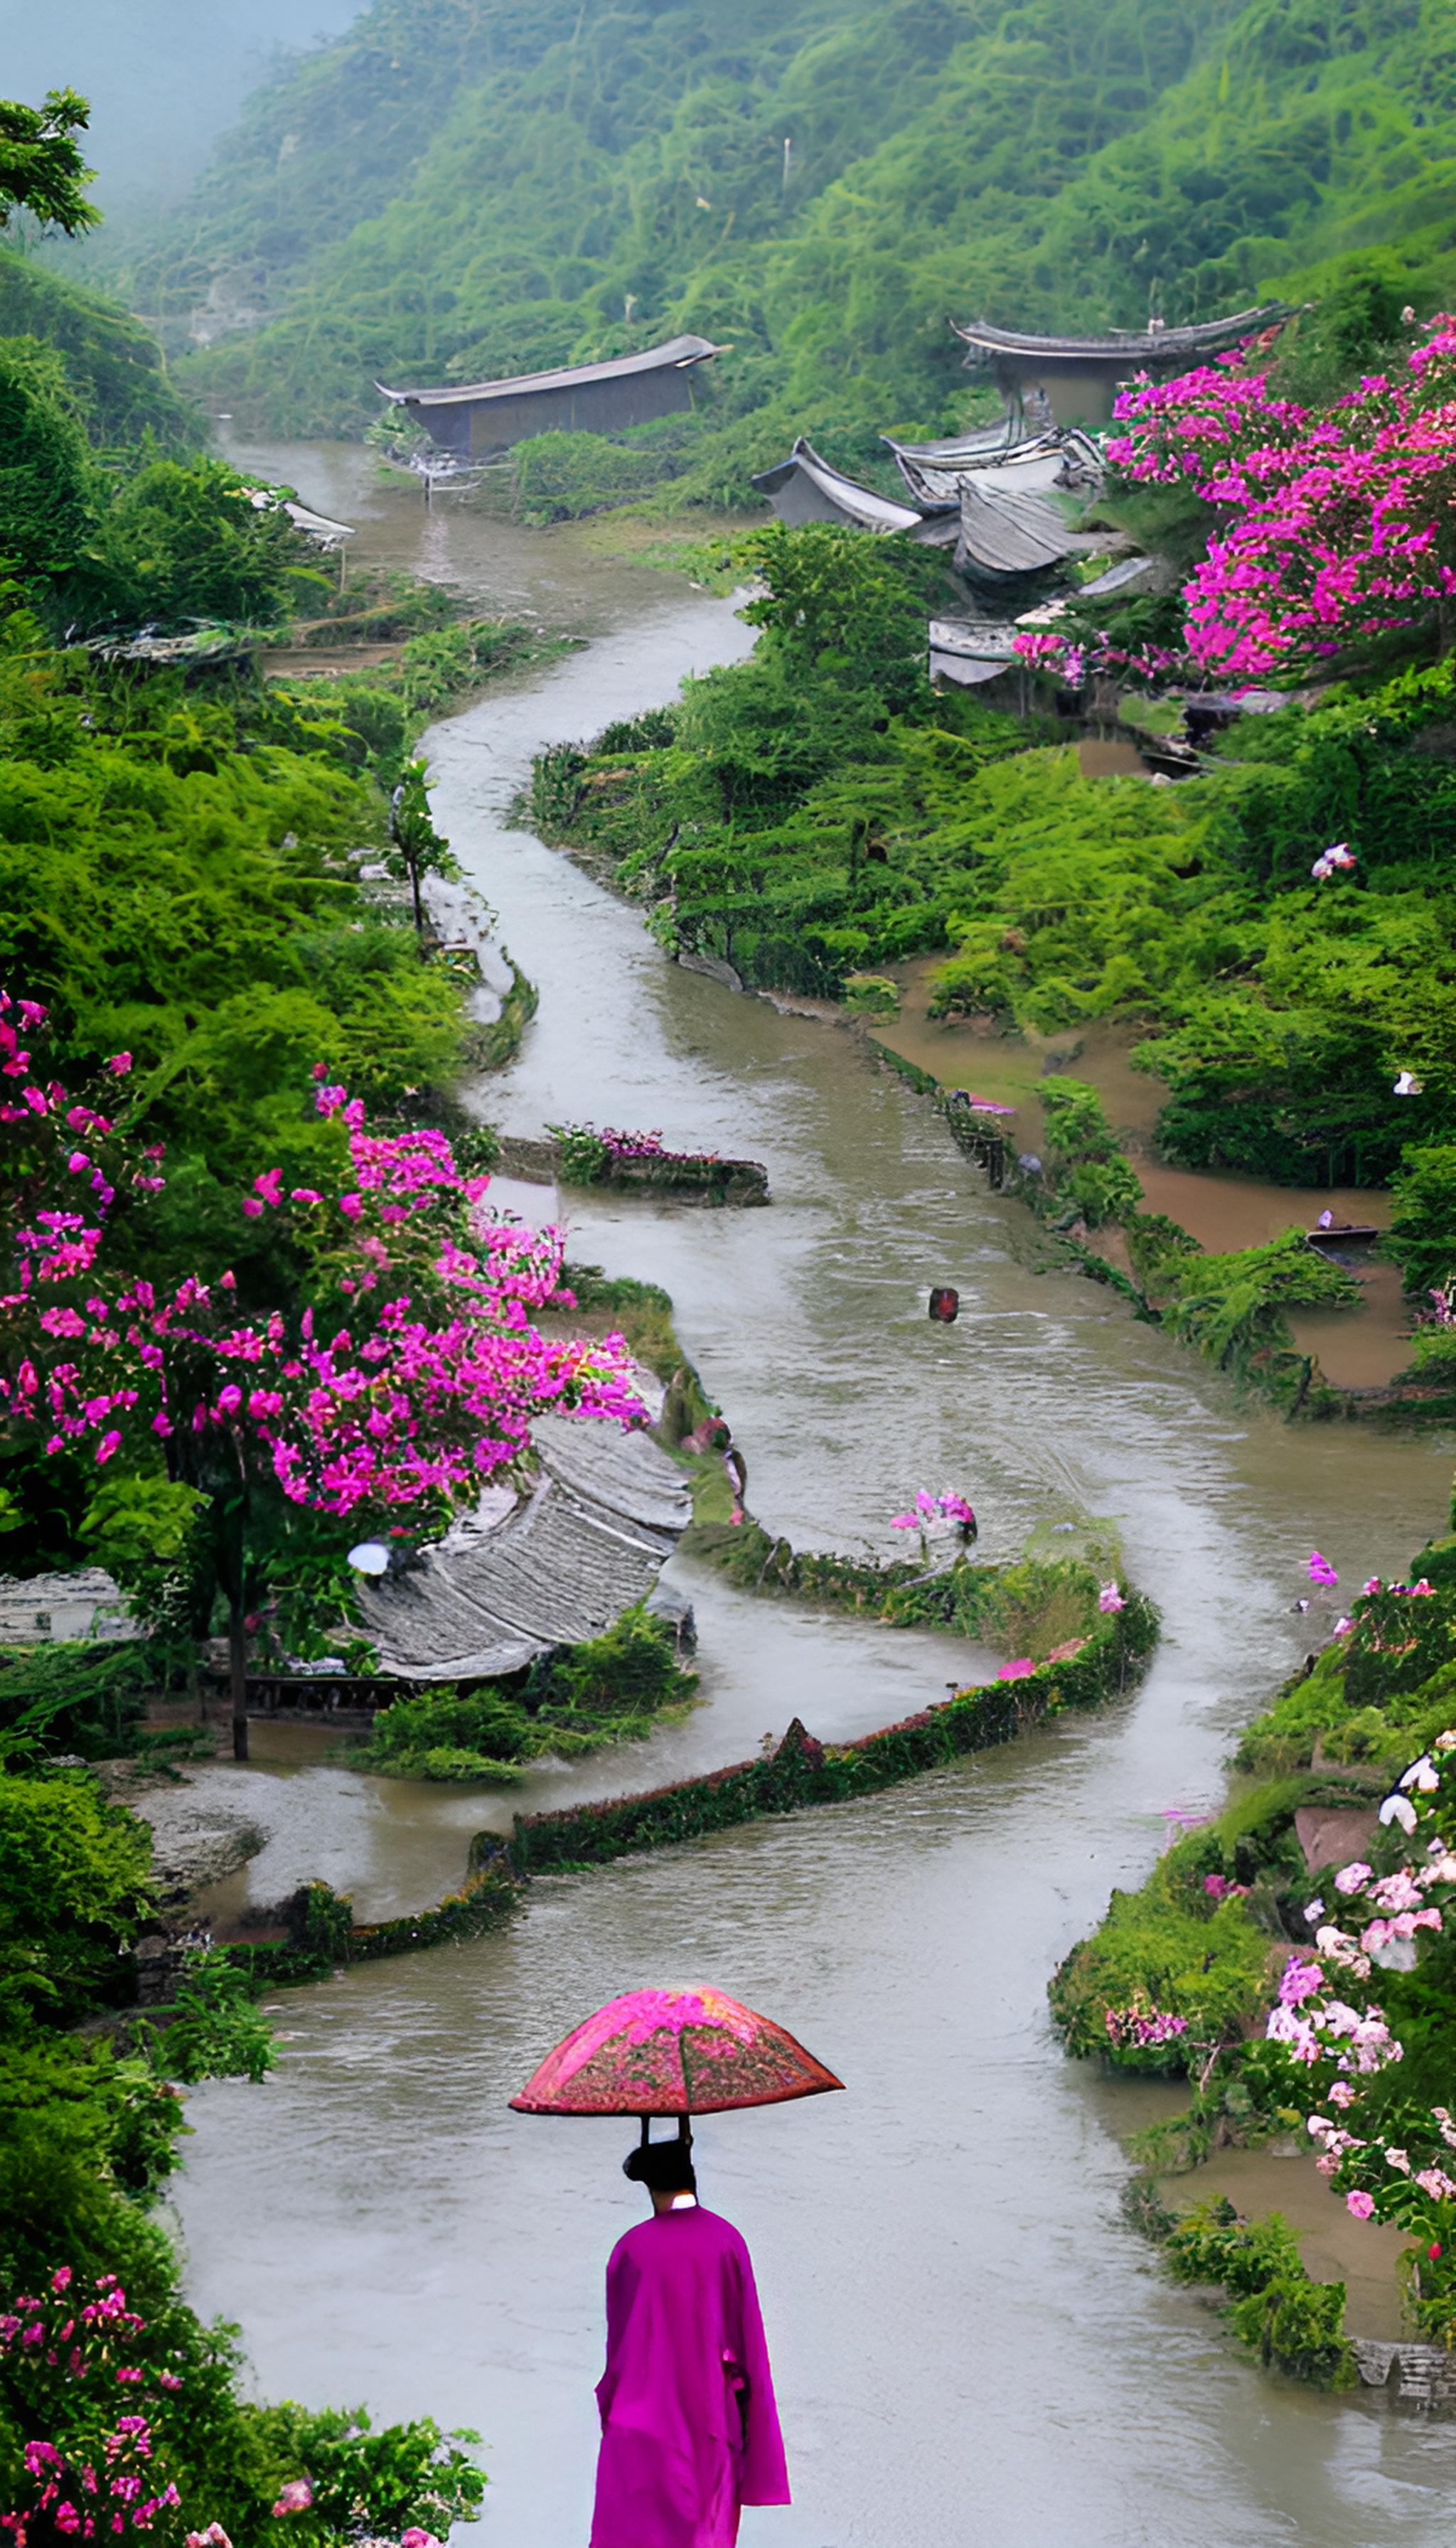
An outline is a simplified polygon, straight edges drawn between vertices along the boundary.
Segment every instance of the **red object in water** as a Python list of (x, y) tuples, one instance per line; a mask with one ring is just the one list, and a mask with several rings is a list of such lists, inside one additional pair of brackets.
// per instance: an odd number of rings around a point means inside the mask
[(937, 1287), (930, 1290), (929, 1315), (931, 1320), (947, 1323), (955, 1322), (958, 1315), (959, 1297), (956, 1289), (949, 1287)]
[(553, 2115), (685, 2116), (765, 2105), (842, 2089), (844, 2084), (780, 2026), (708, 1986), (673, 1990), (640, 1989), (615, 1999), (580, 2025), (549, 2053), (520, 2093), (509, 2101), (514, 2111)]

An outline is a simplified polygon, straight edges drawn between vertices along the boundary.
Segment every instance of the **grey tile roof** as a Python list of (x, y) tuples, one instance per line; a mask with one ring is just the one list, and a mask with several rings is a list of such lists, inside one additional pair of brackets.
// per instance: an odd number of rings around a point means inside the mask
[(768, 498), (781, 517), (792, 522), (813, 518), (840, 518), (859, 527), (880, 533), (899, 532), (917, 527), (921, 513), (860, 485), (828, 464), (805, 437), (798, 437), (787, 460), (752, 479), (755, 489)]
[(528, 393), (569, 389), (672, 367), (690, 367), (721, 350), (709, 340), (686, 333), (643, 352), (598, 363), (475, 384), (407, 390), (392, 389), (377, 381), (376, 386), (384, 398), (417, 407), (448, 406), (513, 398)]
[(682, 1471), (650, 1437), (603, 1420), (546, 1416), (533, 1427), (540, 1466), (528, 1492), (502, 1519), (490, 1518), (490, 1496), (484, 1513), (466, 1516), (407, 1574), (367, 1586), (358, 1605), (384, 1672), (418, 1682), (470, 1679), (515, 1671), (552, 1646), (579, 1643), (601, 1634), (626, 1608), (646, 1597), (690, 1517), (690, 1496)]

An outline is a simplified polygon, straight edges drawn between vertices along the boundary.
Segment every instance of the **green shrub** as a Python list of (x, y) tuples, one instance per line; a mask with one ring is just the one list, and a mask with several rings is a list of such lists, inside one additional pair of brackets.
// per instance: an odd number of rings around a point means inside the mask
[[(1114, 1891), (1107, 1914), (1094, 1936), (1070, 1951), (1048, 1988), (1053, 2019), (1070, 2052), (1107, 2056), (1119, 2067), (1167, 2072), (1183, 2069), (1192, 2050), (1236, 2039), (1242, 2025), (1256, 2016), (1265, 2002), (1271, 1942), (1255, 1925), (1245, 1900), (1233, 1895), (1216, 1901), (1201, 1890), (1205, 1838), (1196, 1834), (1167, 1852), (1138, 1892)], [(1187, 2021), (1187, 2033), (1157, 2045), (1113, 2044), (1106, 2015), (1142, 2004)]]
[(274, 2034), (256, 2008), (249, 1980), (238, 1965), (213, 1951), (190, 1956), (176, 1989), (170, 2020), (160, 2034), (153, 2028), (136, 2030), (155, 2068), (188, 2085), (212, 2077), (242, 2077), (257, 2085), (275, 2064), (277, 2056)]
[(1236, 2297), (1229, 2315), (1234, 2333), (1267, 2365), (1322, 2388), (1340, 2390), (1356, 2385), (1353, 2350), (1343, 2333), (1345, 2285), (1315, 2283), (1304, 2266), (1295, 2236), (1280, 2214), (1252, 2224), (1241, 2219), (1226, 2199), (1202, 2202), (1170, 2231), (1162, 2250), (1174, 2278), (1187, 2282), (1223, 2285)]
[(105, 1802), (87, 1773), (71, 1773), (42, 1779), (20, 1776), (0, 1777), (0, 2012), (11, 2024), (29, 2008), (48, 2022), (65, 2023), (125, 1989), (126, 1957), (151, 1901), (151, 1835), (144, 1825)]
[(488, 1684), (464, 1694), (452, 1688), (427, 1689), (394, 1701), (376, 1715), (368, 1744), (350, 1757), (359, 1765), (391, 1774), (454, 1782), (509, 1783), (523, 1775), (523, 1764), (555, 1754), (568, 1758), (646, 1731), (655, 1712), (690, 1698), (696, 1679), (679, 1667), (673, 1629), (637, 1604), (598, 1639), (545, 1653), (508, 1684)]
[(550, 430), (516, 444), (511, 455), (516, 481), (518, 510), (526, 521), (542, 523), (574, 519), (647, 495), (677, 473), (671, 453), (649, 446), (619, 442), (594, 432)]
[(844, 985), (844, 1003), (850, 1014), (883, 1020), (892, 1020), (898, 1016), (902, 999), (901, 987), (887, 977), (873, 974), (850, 974)]
[(132, 1641), (86, 1643), (60, 1640), (30, 1647), (0, 1650), (0, 1729), (36, 1745), (42, 1752), (78, 1755), (89, 1760), (112, 1758), (134, 1751), (149, 1697), (158, 1678), (142, 1645)]
[(1028, 1657), (1040, 1663), (1058, 1648), (1074, 1640), (1089, 1637), (1099, 1624), (1099, 1577), (1090, 1567), (1076, 1560), (1049, 1561), (1030, 1559), (1000, 1570), (965, 1570), (981, 1578), (981, 1589), (973, 1606), (974, 1632), (997, 1651), (1014, 1658)]
[(1228, 1366), (1262, 1349), (1289, 1345), (1287, 1311), (1312, 1308), (1358, 1307), (1363, 1295), (1353, 1278), (1309, 1245), (1303, 1231), (1293, 1228), (1274, 1240), (1241, 1250), (1164, 1260), (1164, 1270), (1177, 1284), (1163, 1314), (1173, 1331), (1221, 1366)]
[(1407, 1292), (1422, 1297), (1456, 1274), (1456, 1142), (1415, 1144), (1403, 1152), (1400, 1168), (1392, 1179), (1394, 1203), (1385, 1250), (1399, 1262)]
[(695, 1677), (682, 1671), (678, 1662), (675, 1633), (670, 1623), (638, 1604), (625, 1611), (600, 1637), (583, 1644), (554, 1649), (530, 1668), (526, 1684), (526, 1702), (542, 1712), (603, 1718), (647, 1716), (670, 1703), (681, 1703), (695, 1688)]

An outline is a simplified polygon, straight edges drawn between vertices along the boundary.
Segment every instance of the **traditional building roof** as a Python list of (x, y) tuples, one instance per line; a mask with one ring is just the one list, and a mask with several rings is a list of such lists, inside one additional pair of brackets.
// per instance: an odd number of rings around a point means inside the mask
[(691, 408), (690, 374), (721, 349), (703, 337), (684, 334), (643, 352), (602, 362), (477, 383), (403, 390), (376, 385), (430, 434), (432, 444), (463, 462), (481, 462), (504, 452), (518, 442), (551, 429), (615, 433)]
[(794, 526), (813, 520), (837, 521), (880, 534), (911, 531), (921, 527), (922, 513), (868, 490), (831, 467), (804, 437), (798, 438), (785, 462), (753, 478), (754, 488), (768, 498), (779, 519)]
[(1155, 326), (1139, 331), (1108, 329), (1094, 336), (1048, 335), (999, 328), (982, 319), (964, 324), (952, 320), (955, 331), (973, 351), (988, 359), (1005, 355), (1057, 360), (1058, 364), (1084, 359), (1100, 367), (1112, 358), (1132, 369), (1170, 366), (1226, 347), (1240, 337), (1280, 321), (1291, 316), (1291, 305), (1270, 302), (1225, 318), (1176, 327)]
[(680, 1468), (645, 1434), (600, 1421), (546, 1415), (532, 1429), (539, 1465), (535, 1482), (521, 1499), (488, 1489), (479, 1512), (460, 1519), (408, 1573), (362, 1586), (358, 1605), (385, 1672), (412, 1681), (475, 1679), (516, 1671), (553, 1646), (580, 1643), (599, 1635), (626, 1609), (647, 1596), (691, 1515), (691, 1499)]
[(994, 491), (1031, 492), (1063, 488), (1093, 491), (1100, 485), (1104, 466), (1096, 443), (1083, 432), (1056, 429), (1018, 440), (1007, 440), (1003, 426), (999, 448), (980, 448), (979, 438), (918, 448), (891, 444), (898, 468), (912, 497), (926, 510), (953, 509), (958, 505), (961, 485), (967, 481)]
[(919, 444), (907, 444), (886, 433), (880, 437), (890, 451), (910, 493), (918, 503), (935, 506), (957, 501), (958, 477), (968, 470), (1002, 459), (1019, 446), (1017, 419), (1005, 410), (997, 422), (960, 436)]
[(975, 686), (1002, 676), (1017, 665), (1019, 659), (1015, 651), (1016, 627), (1010, 622), (970, 622), (931, 620), (928, 631), (930, 673), (932, 680), (948, 680), (961, 686)]
[(684, 334), (647, 351), (598, 363), (536, 373), (488, 382), (423, 389), (393, 389), (376, 382), (381, 395), (393, 402), (420, 409), (512, 400), (527, 394), (572, 391), (665, 369), (685, 369), (711, 358), (720, 348), (700, 336)]
[(1111, 544), (1107, 533), (1085, 534), (1074, 529), (1071, 516), (1076, 505), (1048, 492), (1014, 492), (990, 486), (980, 477), (962, 479), (960, 491), (960, 532), (956, 555), (956, 565), (997, 577), (1019, 578), (1046, 572), (1071, 555), (1105, 552)]
[(1176, 573), (1165, 561), (1154, 555), (1140, 554), (1121, 559), (1094, 580), (1081, 585), (1077, 594), (1078, 600), (1100, 599), (1151, 590), (1168, 590), (1176, 580)]

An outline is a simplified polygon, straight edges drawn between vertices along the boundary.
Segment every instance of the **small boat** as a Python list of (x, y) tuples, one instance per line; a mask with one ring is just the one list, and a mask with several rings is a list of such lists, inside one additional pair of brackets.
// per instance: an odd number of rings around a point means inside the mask
[(1327, 1215), (1322, 1215), (1317, 1226), (1306, 1233), (1308, 1242), (1314, 1246), (1362, 1244), (1371, 1243), (1383, 1235), (1380, 1226), (1337, 1221)]

